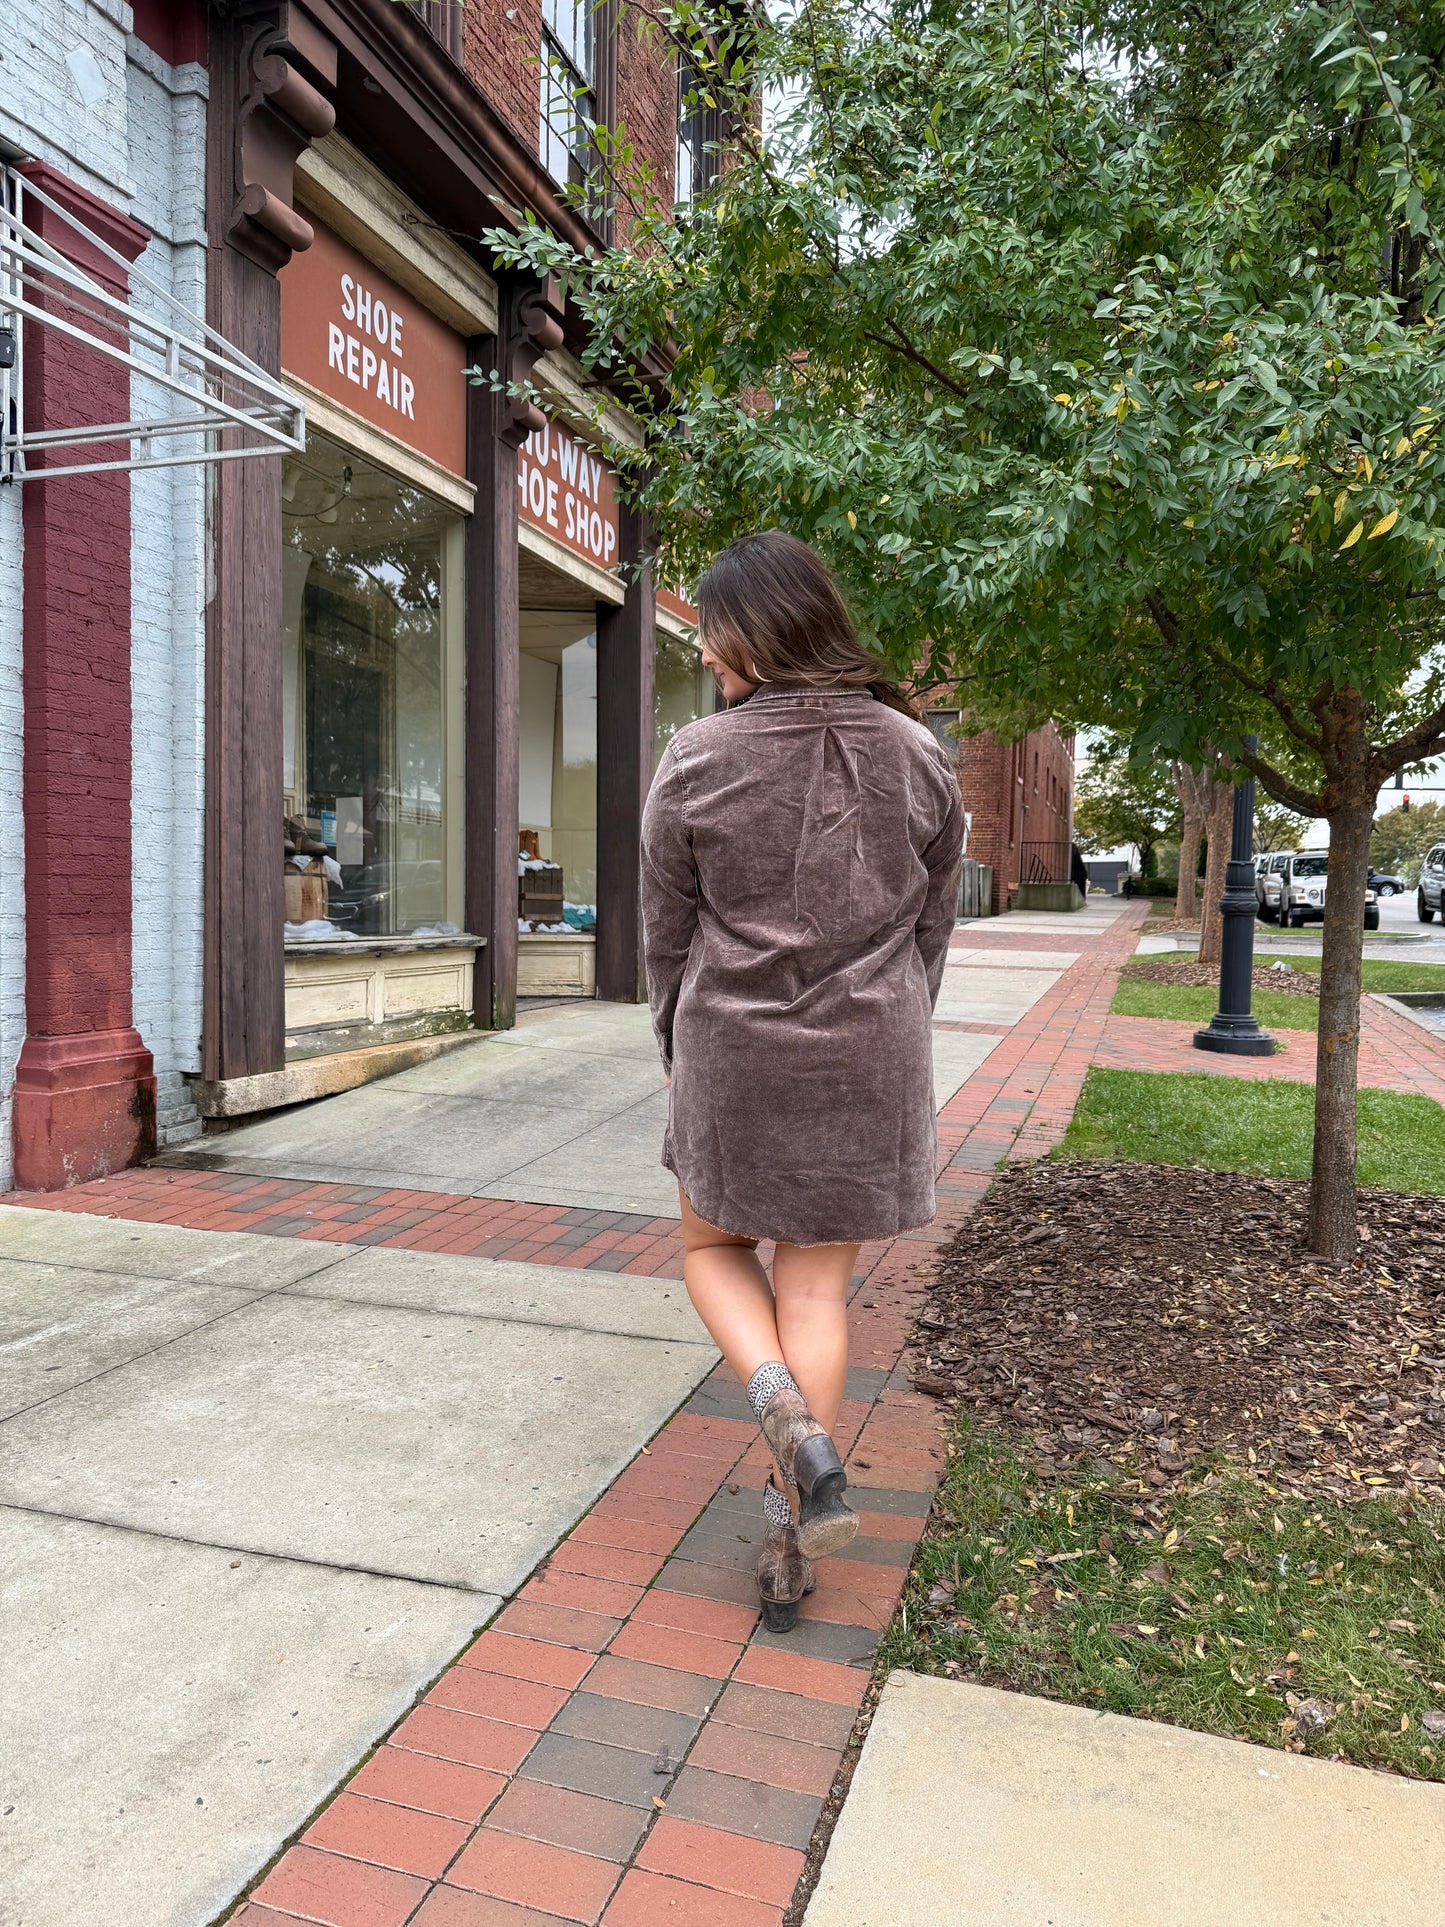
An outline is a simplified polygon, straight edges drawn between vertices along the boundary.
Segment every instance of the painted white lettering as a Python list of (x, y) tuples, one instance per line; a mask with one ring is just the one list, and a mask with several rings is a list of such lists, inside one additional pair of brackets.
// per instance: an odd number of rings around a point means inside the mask
[(528, 506), (534, 517), (541, 517), (544, 509), (546, 488), (542, 471), (534, 465), (530, 471), (528, 485)]
[(328, 367), (342, 372), (345, 347), (345, 339), (342, 330), (338, 324), (333, 322), (328, 324)]
[(601, 492), (602, 465), (600, 461), (588, 457), (588, 463), (592, 476), (592, 494), (594, 501), (600, 502)]
[(355, 284), (352, 277), (348, 274), (344, 274), (341, 279), (342, 307), (343, 318), (347, 320), (354, 319), (354, 294)]
[(362, 348), (362, 377), (361, 384), (364, 390), (369, 391), (372, 379), (376, 372), (378, 364), (378, 359), (373, 349), (369, 345)]
[(559, 435), (558, 449), (560, 469), (565, 482), (574, 487), (577, 480), (578, 456), (578, 445), (572, 437), (563, 437)]
[(359, 360), (360, 356), (360, 341), (354, 336), (348, 335), (346, 341), (346, 372), (348, 380), (355, 384), (359, 384), (360, 380)]
[(604, 525), (604, 539), (603, 560), (605, 565), (610, 563), (616, 544), (616, 530), (610, 522)]
[(372, 316), (372, 297), (370, 291), (358, 286), (356, 297), (356, 319), (358, 327), (363, 333), (370, 332)]
[(414, 383), (411, 377), (402, 374), (400, 378), (401, 396), (401, 411), (410, 419), (415, 420), (413, 403), (415, 390)]
[[(522, 507), (526, 504), (528, 492), (528, 478), (530, 470), (529, 463), (524, 460), (519, 462), (517, 478)], [(530, 448), (530, 439), (523, 452)]]
[(384, 355), (380, 360), (377, 376), (376, 395), (379, 402), (394, 405), (392, 388), (387, 360)]
[(391, 333), (391, 346), (394, 354), (399, 360), (403, 354), (402, 339), (403, 319), (401, 312), (393, 311)]
[(388, 306), (378, 298), (374, 306), (372, 332), (374, 337), (384, 347), (389, 345), (391, 316)]
[(550, 464), (552, 440), (552, 433), (550, 421), (536, 432), (538, 439), (534, 458), (543, 469)]
[(565, 534), (569, 540), (577, 540), (576, 525), (576, 498), (569, 490), (564, 499), (565, 503)]
[(558, 524), (557, 509), (558, 485), (554, 477), (548, 477), (546, 487), (545, 519), (550, 527), (556, 528)]
[(579, 494), (585, 498), (590, 495), (590, 483), (589, 466), (585, 453), (582, 453), (579, 465), (579, 473), (578, 482)]

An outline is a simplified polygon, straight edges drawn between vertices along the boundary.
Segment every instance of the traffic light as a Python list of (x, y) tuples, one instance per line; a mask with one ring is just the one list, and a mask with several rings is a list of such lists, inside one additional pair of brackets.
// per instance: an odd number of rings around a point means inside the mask
[(1402, 800), (1401, 807), (1404, 812), (1409, 812), (1411, 807), (1409, 793), (1404, 793)]

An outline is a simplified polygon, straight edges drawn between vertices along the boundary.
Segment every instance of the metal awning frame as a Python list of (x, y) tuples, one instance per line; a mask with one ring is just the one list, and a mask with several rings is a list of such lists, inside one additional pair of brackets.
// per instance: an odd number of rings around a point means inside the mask
[[(0, 167), (0, 328), (14, 317), (14, 366), (0, 368), (0, 483), (300, 453), (305, 445), (305, 405), (279, 379), (262, 369), (33, 182), (11, 167)], [(187, 404), (183, 412), (111, 423), (27, 431), (23, 415), (25, 326), (44, 326), (127, 368)], [(142, 288), (158, 307), (152, 315), (110, 291), (25, 224), (25, 205), (34, 198), (118, 268), (129, 288)], [(31, 467), (26, 457), (72, 448), (101, 447), (126, 442), (128, 456)], [(241, 444), (222, 442), (228, 434), (246, 438)], [(180, 439), (201, 443), (177, 451)]]

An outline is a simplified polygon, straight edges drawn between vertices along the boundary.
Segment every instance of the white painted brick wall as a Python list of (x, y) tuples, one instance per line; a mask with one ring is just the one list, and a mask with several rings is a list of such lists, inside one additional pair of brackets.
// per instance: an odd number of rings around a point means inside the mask
[[(200, 466), (138, 473), (132, 478), (134, 1021), (155, 1057), (162, 1142), (175, 1142), (200, 1131), (183, 1075), (199, 1068), (201, 1002), (204, 635), (206, 471)], [(155, 236), (138, 265), (197, 314), (204, 314), (204, 186), (205, 70), (169, 67), (129, 34), (131, 10), (125, 0), (0, 0), (0, 136), (24, 155), (44, 159), (146, 225)], [(11, 1097), (14, 1067), (25, 1032), (22, 777), (22, 534), (19, 490), (0, 488), (0, 1189), (11, 1177)], [(100, 99), (86, 103), (67, 56), (86, 49), (96, 65), (78, 62), (83, 80), (100, 79)], [(156, 408), (160, 391), (137, 379), (132, 396), (137, 414)]]
[[(204, 745), (204, 604), (206, 468), (197, 465), (136, 472), (132, 477), (133, 975), (134, 1021), (154, 1056), (158, 1087), (158, 1130), (163, 1145), (198, 1136), (201, 1127), (182, 1075), (199, 1071), (202, 988)], [(198, 316), (204, 315), (205, 71), (192, 65), (173, 69), (132, 38), (129, 74), (130, 165), (136, 191), (131, 211), (155, 236), (136, 265)], [(164, 391), (138, 377), (131, 388), (135, 416), (171, 412)], [(140, 307), (163, 306), (139, 286), (132, 297)]]
[[(130, 194), (126, 41), (132, 13), (127, 0), (4, 0), (0, 7), (0, 134), (28, 156), (47, 160), (102, 196), (124, 207)], [(70, 60), (83, 68), (86, 53), (100, 70), (101, 97), (87, 101)]]

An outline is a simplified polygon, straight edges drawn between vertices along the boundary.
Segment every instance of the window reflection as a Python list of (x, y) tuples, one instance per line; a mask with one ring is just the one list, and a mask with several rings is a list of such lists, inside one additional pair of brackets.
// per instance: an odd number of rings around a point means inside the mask
[(304, 455), (284, 465), (283, 697), (286, 936), (295, 940), (448, 932), (444, 797), (446, 583), (443, 545), (456, 518), (430, 498), (315, 433)]

